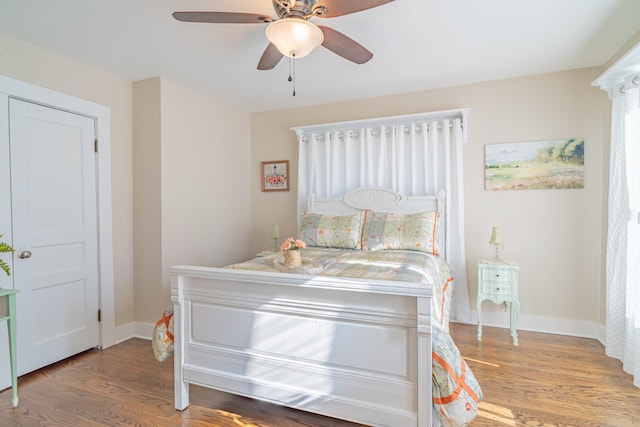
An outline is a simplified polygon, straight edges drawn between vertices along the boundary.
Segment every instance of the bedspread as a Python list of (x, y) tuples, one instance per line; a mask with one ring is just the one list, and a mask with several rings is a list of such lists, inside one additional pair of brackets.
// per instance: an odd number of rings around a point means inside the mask
[[(444, 331), (448, 332), (450, 302), (452, 295), (452, 286), (453, 280), (447, 263), (441, 258), (424, 252), (399, 250), (387, 251), (365, 251), (329, 248), (313, 248), (301, 249), (303, 264), (302, 268), (289, 270), (295, 272), (325, 276), (336, 276), (378, 280), (388, 280), (419, 283), (434, 283), (433, 292), (433, 311), (434, 317)], [(276, 272), (286, 271), (285, 267), (281, 266), (284, 256), (278, 252), (269, 255), (255, 258), (247, 261), (230, 265), (226, 268)]]

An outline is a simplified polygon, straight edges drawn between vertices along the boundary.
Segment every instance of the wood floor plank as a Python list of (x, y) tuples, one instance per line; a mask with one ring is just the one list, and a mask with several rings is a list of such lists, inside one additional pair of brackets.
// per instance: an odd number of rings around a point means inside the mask
[[(173, 358), (162, 364), (155, 360), (148, 340), (132, 339), (106, 350), (92, 350), (19, 378), (20, 407), (11, 409), (11, 389), (0, 392), (0, 427), (114, 426), (127, 425), (146, 427), (206, 427), (357, 427), (357, 424), (279, 406), (196, 386), (191, 386), (190, 405), (184, 412), (173, 408)], [(475, 325), (451, 324), (451, 334), (481, 386), (484, 396), (479, 415), (471, 425), (475, 427), (494, 427), (511, 426), (640, 427), (640, 389), (633, 386), (631, 376), (624, 372), (619, 361), (606, 357), (602, 345), (595, 340), (523, 331), (519, 331), (519, 346), (513, 346), (507, 329), (484, 327), (482, 341), (477, 342)]]

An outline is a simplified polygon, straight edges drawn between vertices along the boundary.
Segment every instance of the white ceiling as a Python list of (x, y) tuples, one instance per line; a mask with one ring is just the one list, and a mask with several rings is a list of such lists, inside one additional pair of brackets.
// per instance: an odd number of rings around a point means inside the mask
[(133, 81), (162, 76), (205, 93), (222, 102), (249, 112), (263, 111), (386, 95), (519, 76), (601, 65), (640, 30), (640, 0), (397, 0), (376, 8), (337, 18), (311, 18), (314, 22), (334, 28), (362, 44), (375, 54), (367, 64), (356, 65), (322, 48), (296, 61), (296, 96), (292, 97), (288, 62), (285, 57), (272, 71), (257, 71), (256, 65), (267, 44), (264, 24), (207, 24), (178, 22), (170, 16), (173, 11), (227, 11), (262, 13), (275, 17), (270, 0), (0, 0), (0, 32), (70, 57)]

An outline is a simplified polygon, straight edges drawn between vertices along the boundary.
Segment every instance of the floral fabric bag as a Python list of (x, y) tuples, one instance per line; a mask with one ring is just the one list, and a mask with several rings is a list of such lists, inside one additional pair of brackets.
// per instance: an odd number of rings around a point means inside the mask
[(173, 306), (171, 302), (163, 312), (162, 317), (156, 324), (152, 336), (152, 346), (156, 360), (163, 362), (173, 355), (174, 347), (174, 337), (173, 333), (174, 329), (173, 310)]

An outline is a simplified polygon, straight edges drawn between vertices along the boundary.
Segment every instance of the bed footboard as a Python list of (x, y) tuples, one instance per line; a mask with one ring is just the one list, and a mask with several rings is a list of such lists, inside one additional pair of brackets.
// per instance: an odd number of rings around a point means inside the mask
[(364, 281), (353, 279), (200, 267), (178, 266), (170, 269), (174, 319), (175, 407), (181, 411), (189, 405), (189, 383), (368, 425), (402, 427), (431, 427), (432, 417), (431, 346), (431, 287), (411, 283)]

